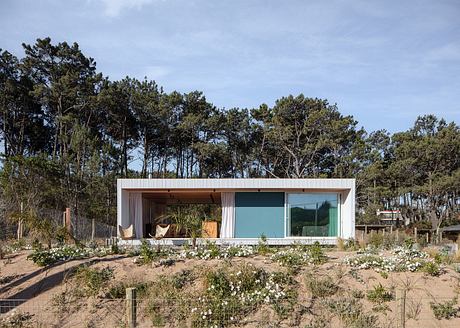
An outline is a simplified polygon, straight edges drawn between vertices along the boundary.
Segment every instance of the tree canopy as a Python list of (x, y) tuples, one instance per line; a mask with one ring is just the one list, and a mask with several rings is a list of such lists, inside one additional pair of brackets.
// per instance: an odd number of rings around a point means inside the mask
[(257, 108), (216, 108), (201, 91), (167, 93), (154, 81), (127, 77), (118, 81), (112, 81), (96, 70), (96, 61), (82, 52), (77, 43), (69, 44), (65, 42), (53, 44), (50, 38), (44, 38), (31, 45), (23, 44), (24, 58), (17, 58), (6, 50), (0, 50), (0, 132), (2, 167), (0, 174), (1, 191), (6, 212), (17, 211), (21, 202), (27, 207), (50, 207), (58, 209), (71, 206), (75, 211), (104, 222), (114, 224), (116, 201), (116, 178), (123, 177), (234, 178), (264, 177), (283, 178), (323, 177), (356, 178), (358, 189), (358, 215), (362, 222), (374, 221), (376, 209), (399, 209), (412, 222), (427, 220), (435, 227), (457, 220), (460, 209), (460, 129), (458, 125), (430, 115), (418, 117), (411, 129), (392, 134), (384, 130), (366, 132), (353, 117), (341, 114), (336, 104), (331, 104), (325, 99), (311, 98), (304, 95), (289, 95), (278, 99), (272, 107), (263, 103)]

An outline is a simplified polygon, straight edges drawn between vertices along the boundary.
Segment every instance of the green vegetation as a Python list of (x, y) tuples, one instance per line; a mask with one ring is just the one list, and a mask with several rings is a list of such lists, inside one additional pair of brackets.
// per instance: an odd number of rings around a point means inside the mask
[(332, 278), (328, 276), (320, 276), (314, 273), (308, 273), (305, 277), (305, 283), (308, 290), (311, 294), (311, 298), (321, 298), (328, 297), (334, 295), (338, 292), (339, 288), (338, 284), (336, 284)]
[(313, 264), (317, 265), (322, 264), (327, 262), (327, 257), (324, 252), (323, 249), (317, 241), (312, 245), (296, 245), (292, 247), (282, 248), (278, 249), (271, 257), (272, 260), (279, 263), (280, 265), (288, 267), (297, 267), (309, 264)]
[(6, 316), (0, 318), (0, 328), (12, 328), (10, 327), (19, 328), (30, 328), (41, 327), (41, 325), (35, 322), (33, 322), (33, 317), (34, 316), (29, 313), (25, 312), (16, 312)]
[(94, 296), (98, 295), (102, 288), (107, 287), (108, 283), (113, 277), (113, 270), (109, 267), (104, 268), (102, 269), (92, 268), (88, 266), (80, 266), (74, 274), (74, 278), (78, 286), (80, 286), (79, 290), (83, 293), (83, 296)]
[[(358, 222), (367, 223), (377, 222), (376, 211), (394, 204), (410, 222), (421, 222), (437, 228), (455, 222), (459, 212), (459, 203), (455, 201), (460, 192), (460, 129), (457, 124), (431, 115), (418, 117), (408, 130), (391, 134), (383, 130), (366, 132), (352, 116), (341, 114), (337, 106), (324, 99), (295, 95), (282, 96), (272, 105), (262, 104), (249, 109), (219, 108), (210, 103), (201, 91), (187, 93), (167, 92), (154, 81), (127, 77), (118, 81), (112, 81), (97, 70), (96, 61), (84, 54), (76, 43), (53, 43), (50, 38), (42, 38), (31, 44), (23, 44), (25, 54), (20, 59), (3, 49), (0, 54), (0, 131), (2, 166), (0, 173), (1, 206), (9, 220), (17, 222), (31, 215), (37, 219), (29, 228), (37, 228), (36, 235), (42, 243), (49, 245), (51, 240), (62, 241), (62, 234), (49, 234), (52, 230), (47, 215), (41, 210), (47, 208), (60, 210), (70, 206), (73, 213), (114, 225), (116, 214), (116, 177), (147, 177), (149, 173), (154, 177), (200, 178), (217, 177), (277, 177), (282, 178), (357, 177)], [(139, 150), (141, 163), (139, 172), (128, 167), (133, 150)], [(188, 229), (192, 236), (199, 235), (200, 226), (196, 216), (190, 216)], [(375, 236), (372, 244), (382, 244), (381, 236)]]
[(373, 328), (378, 327), (378, 317), (374, 314), (365, 312), (362, 305), (358, 299), (354, 298), (335, 298), (327, 301), (327, 306), (329, 310), (333, 315), (338, 317), (343, 324), (347, 327), (358, 328)]
[(443, 319), (450, 319), (457, 316), (459, 309), (456, 305), (457, 304), (457, 300), (455, 297), (454, 299), (443, 302), (438, 303), (436, 302), (431, 302), (430, 305), (434, 315), (436, 319), (440, 320)]
[(394, 295), (391, 291), (386, 289), (383, 285), (379, 284), (375, 286), (370, 290), (367, 293), (367, 299), (372, 302), (382, 304), (380, 303), (388, 302), (394, 300)]

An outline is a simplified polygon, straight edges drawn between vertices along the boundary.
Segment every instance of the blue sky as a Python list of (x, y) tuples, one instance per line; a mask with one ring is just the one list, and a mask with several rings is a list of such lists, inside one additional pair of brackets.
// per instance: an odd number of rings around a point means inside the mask
[(460, 123), (460, 107), (458, 99), (460, 92), (460, 0), (380, 1), (363, 0), (351, 1), (246, 1), (112, 0), (44, 0), (1, 0), (0, 5), (0, 47), (19, 56), (23, 55), (21, 43), (33, 43), (36, 38), (49, 36), (55, 41), (78, 42), (85, 54), (96, 59), (98, 70), (113, 79), (120, 79), (127, 75), (139, 78), (147, 77), (155, 80), (168, 91), (188, 92), (194, 90), (203, 90), (209, 101), (219, 107), (258, 107), (262, 102), (272, 106), (276, 99), (286, 95), (302, 93), (310, 97), (326, 98), (332, 103), (337, 103), (341, 113), (353, 115), (368, 131), (384, 128), (392, 132), (409, 128), (417, 116), (430, 113)]

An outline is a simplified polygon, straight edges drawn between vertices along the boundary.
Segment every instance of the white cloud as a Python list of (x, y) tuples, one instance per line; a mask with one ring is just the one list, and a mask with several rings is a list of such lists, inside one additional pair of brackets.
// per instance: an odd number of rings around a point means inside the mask
[(103, 3), (104, 7), (104, 15), (111, 17), (115, 17), (119, 16), (121, 12), (125, 10), (134, 9), (139, 10), (144, 6), (149, 4), (153, 2), (153, 0), (96, 0)]

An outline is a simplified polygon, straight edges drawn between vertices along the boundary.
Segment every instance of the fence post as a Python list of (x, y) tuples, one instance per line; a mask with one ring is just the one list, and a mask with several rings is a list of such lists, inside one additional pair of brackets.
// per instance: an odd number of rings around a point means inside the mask
[(20, 207), (20, 211), (21, 215), (19, 220), (18, 222), (17, 235), (17, 239), (19, 240), (23, 238), (23, 215), (24, 205), (22, 201), (21, 200)]
[(397, 312), (399, 323), (398, 327), (403, 328), (405, 328), (405, 310), (406, 294), (406, 290), (404, 289), (397, 289)]
[(426, 236), (426, 241), (428, 245), (429, 242), (429, 234), (427, 231)]
[(414, 229), (414, 237), (416, 243), (418, 239), (418, 234), (416, 226)]
[(69, 235), (71, 235), (71, 213), (70, 208), (66, 208), (65, 213), (65, 223), (66, 229)]
[(396, 229), (396, 242), (400, 243), (399, 242), (399, 229)]
[(91, 221), (92, 226), (91, 237), (91, 241), (94, 241), (95, 233), (95, 221), (94, 217)]
[(126, 288), (126, 312), (127, 326), (130, 328), (135, 328), (136, 326), (136, 289), (134, 288)]

